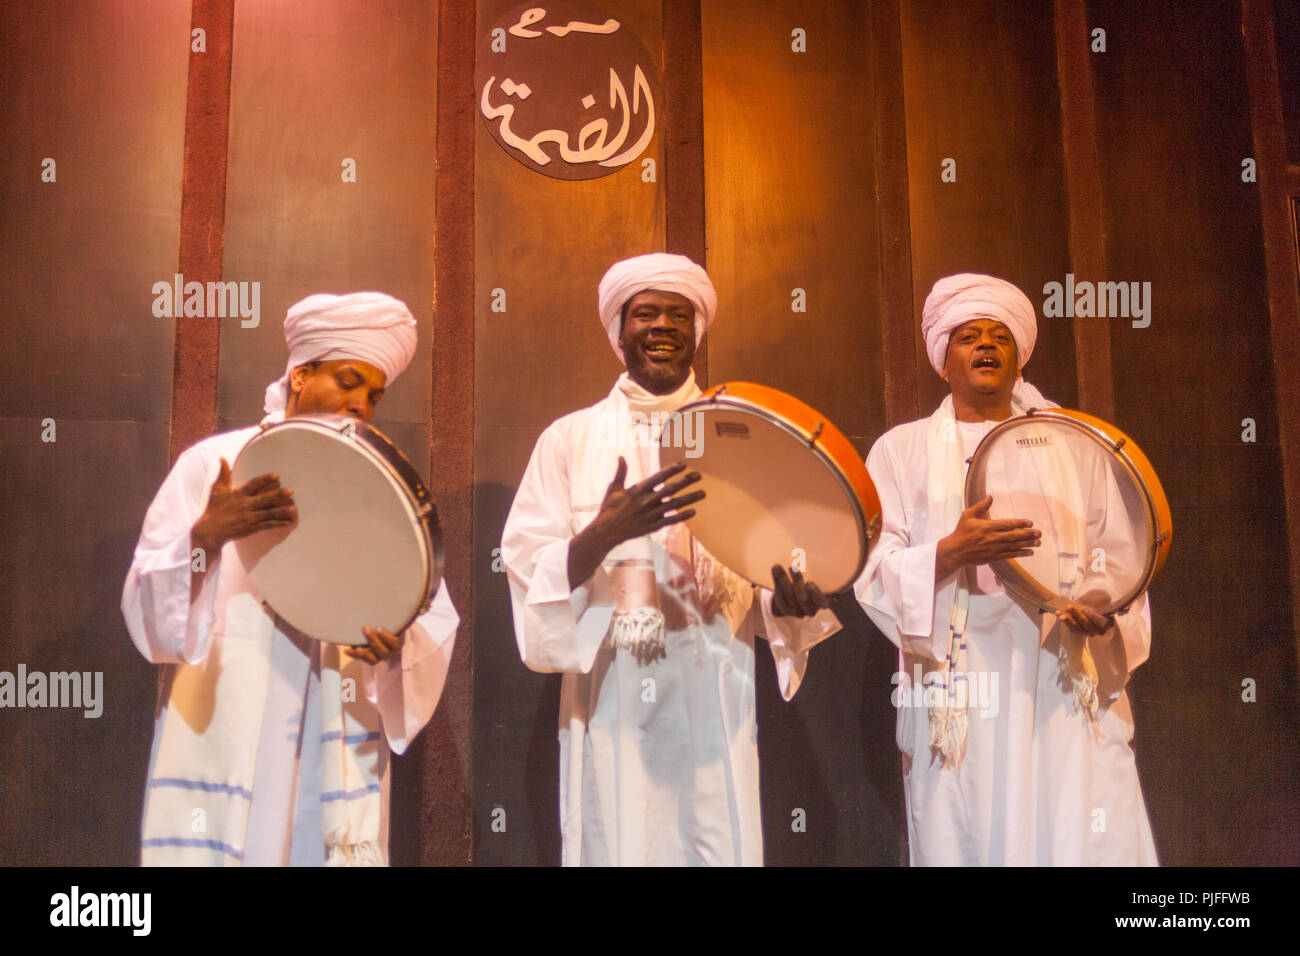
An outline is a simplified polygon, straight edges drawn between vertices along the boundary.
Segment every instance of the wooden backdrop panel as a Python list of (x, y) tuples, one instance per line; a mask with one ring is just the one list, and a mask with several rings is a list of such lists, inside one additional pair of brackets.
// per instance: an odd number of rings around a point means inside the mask
[[(416, 358), (380, 404), (375, 420), (380, 429), (401, 424), (422, 426), (423, 438), (402, 449), (423, 473), (427, 468), (433, 288), (433, 194), (435, 177), (436, 9), (417, 0), (333, 0), (237, 6), (236, 10), (227, 201), (225, 280), (261, 282), (261, 323), (254, 329), (226, 319), (221, 344), (220, 416), (223, 429), (260, 420), (265, 386), (284, 372), (283, 317), (290, 304), (315, 292), (383, 291), (405, 301), (420, 325)], [(344, 159), (355, 160), (356, 182), (343, 181)]]
[[(155, 694), (155, 672), (132, 646), (119, 610), (121, 590), (147, 505), (166, 470), (174, 323), (153, 315), (153, 283), (170, 280), (176, 268), (189, 37), (189, 3), (171, 2), (141, 7), (105, 2), (80, 4), (73, 18), (59, 5), (18, 1), (0, 11), (0, 84), (6, 92), (0, 124), (6, 148), (0, 162), (0, 281), (11, 304), (0, 323), (12, 369), (0, 384), (5, 410), (0, 430), (0, 670), (99, 672), (102, 680), (101, 716), (87, 719), (83, 709), (9, 710), (0, 715), (0, 865), (132, 864), (138, 860), (140, 820)], [(55, 182), (42, 182), (42, 161), (55, 161)], [(54, 442), (41, 441), (46, 418), (54, 420)]]
[[(555, 418), (603, 398), (622, 369), (597, 318), (597, 283), (610, 264), (627, 256), (664, 249), (663, 140), (658, 132), (644, 155), (655, 158), (659, 181), (643, 182), (639, 161), (603, 178), (576, 182), (557, 180), (531, 171), (503, 152), (479, 118), (476, 148), (475, 502), (474, 521), (475, 657), (473, 747), (474, 859), (482, 864), (558, 864), (558, 676), (536, 674), (523, 667), (516, 648), (506, 578), (494, 556), (514, 493), (537, 437)], [(635, 31), (661, 64), (661, 6), (651, 0), (604, 0), (603, 6)], [(480, 36), (517, 3), (500, 0), (478, 0)], [(505, 810), (506, 832), (492, 831), (492, 812), (497, 806)], [(494, 289), (504, 291), (506, 311), (493, 311)]]
[[(1210, 1), (1141, 6), (1094, 2), (1088, 5), (1088, 25), (1107, 29), (1107, 53), (1095, 55), (1097, 123), (1109, 279), (1151, 282), (1150, 326), (1138, 329), (1125, 319), (1111, 322), (1117, 423), (1142, 445), (1160, 476), (1173, 510), (1175, 537), (1169, 563), (1151, 590), (1154, 630), (1152, 657), (1133, 677), (1138, 759), (1163, 864), (1295, 864), (1300, 858), (1300, 830), (1295, 797), (1300, 781), (1296, 704), (1298, 688), (1287, 583), (1286, 545), (1259, 204), (1255, 185), (1241, 182), (1241, 161), (1252, 145), (1238, 6)], [(1256, 441), (1242, 442), (1243, 418), (1257, 422)], [(1242, 700), (1245, 679), (1257, 682), (1255, 703)]]
[[(1020, 287), (1040, 311), (1038, 339), (1026, 376), (1048, 397), (1070, 408), (1077, 402), (1073, 331), (1067, 320), (1041, 319), (1044, 283), (1065, 280), (1070, 263), (1052, 4), (1046, 0), (980, 0), (955, 6), (905, 0), (901, 5), (913, 267), (921, 413), (930, 414), (948, 392), (945, 384), (929, 369), (919, 324), (925, 299), (936, 279), (957, 272), (983, 272), (1004, 278)], [(955, 160), (955, 182), (941, 181), (944, 160)]]
[[(810, 403), (850, 436), (863, 456), (885, 425), (881, 340), (879, 236), (876, 223), (874, 102), (868, 10), (861, 3), (767, 4), (757, 18), (750, 3), (711, 0), (703, 5), (705, 180), (708, 268), (719, 294), (719, 318), (708, 336), (710, 384), (746, 379), (781, 388)], [(899, 863), (900, 775), (889, 696), (889, 677), (897, 667), (893, 650), (850, 601), (839, 606), (847, 628), (813, 652), (803, 687), (790, 704), (780, 699), (768, 645), (758, 641), (756, 678), (766, 861), (772, 864)], [(793, 49), (795, 28), (803, 30), (806, 53)], [(793, 311), (795, 289), (803, 290), (805, 311)], [(803, 828), (791, 826), (799, 810)]]
[[(873, 90), (868, 57), (868, 13), (860, 2), (827, 3), (814, 8), (794, 0), (765, 6), (761, 17), (739, 0), (711, 0), (703, 5), (706, 222), (709, 272), (719, 292), (719, 317), (709, 336), (711, 384), (733, 379), (752, 380), (792, 392), (829, 417), (846, 434), (872, 441), (883, 429), (877, 231), (875, 217)], [(808, 52), (793, 52), (791, 32), (795, 27), (806, 31)], [(796, 288), (804, 291), (806, 311), (792, 311)]]
[[(419, 326), (416, 356), (377, 408), (374, 423), (395, 442), (428, 485), (432, 364), (434, 209), (438, 38), (436, 5), (413, 0), (297, 2), (237, 5), (232, 78), (224, 279), (261, 282), (261, 320), (256, 328), (243, 328), (239, 320), (226, 320), (222, 330), (219, 390), (220, 428), (240, 427), (260, 420), (265, 386), (283, 373), (286, 357), (282, 320), (289, 305), (314, 292), (384, 291), (407, 303)], [(422, 768), (430, 742), (428, 728), (393, 765), (390, 847), (394, 864), (415, 864), (421, 860), (422, 827), (455, 826), (447, 817), (422, 821)], [(343, 181), (344, 159), (355, 160), (355, 182)], [(463, 609), (469, 596), (451, 591), (452, 600)], [(462, 554), (449, 554), (449, 562), (464, 562)]]
[(1293, 165), (1300, 165), (1300, 43), (1296, 42), (1300, 35), (1300, 3), (1295, 0), (1272, 0), (1274, 44), (1280, 83), (1280, 88), (1284, 118), (1287, 160)]

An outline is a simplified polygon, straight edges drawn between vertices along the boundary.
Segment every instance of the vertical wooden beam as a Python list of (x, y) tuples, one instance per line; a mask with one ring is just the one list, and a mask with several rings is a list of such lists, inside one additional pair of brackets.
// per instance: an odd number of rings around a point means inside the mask
[[(1076, 280), (1104, 281), (1106, 255), (1102, 219), (1102, 201), (1097, 144), (1092, 65), (1085, 6), (1075, 0), (1055, 0), (1055, 26), (1064, 158), (1067, 189), (1070, 257)], [(1114, 421), (1115, 407), (1112, 378), (1110, 328), (1107, 322), (1075, 322), (1074, 333), (1079, 407), (1108, 421)]]
[[(887, 428), (919, 418), (918, 362), (926, 359), (918, 354), (911, 254), (910, 202), (900, 0), (871, 0), (870, 54), (875, 103), (875, 184), (879, 237), (879, 298), (885, 414)], [(901, 866), (908, 859), (905, 827), (899, 827), (897, 857)]]
[(428, 730), (424, 752), (421, 861), (426, 865), (469, 865), (472, 861), (472, 790), (471, 729), (473, 694), (473, 526), (474, 346), (475, 154), (474, 75), (476, 20), (473, 9), (456, 0), (441, 0), (439, 8), (435, 208), (433, 212), (435, 284), (430, 462), (431, 492), (437, 504), (448, 561), (444, 585), (449, 587), (461, 619), (450, 670), (439, 706)]
[(1294, 600), (1300, 593), (1300, 380), (1295, 375), (1300, 366), (1300, 281), (1297, 277), (1296, 241), (1292, 202), (1300, 196), (1300, 175), (1287, 165), (1284, 124), (1271, 3), (1267, 0), (1242, 0), (1242, 30), (1268, 289), (1277, 424), (1288, 532), (1293, 625), (1296, 633), (1296, 653), (1300, 657), (1300, 617)]
[(912, 269), (907, 137), (903, 75), (900, 0), (872, 0), (870, 52), (875, 101), (875, 180), (880, 249), (880, 299), (886, 423), (890, 427), (919, 417), (918, 373)]
[[(700, 0), (664, 0), (662, 7), (662, 35), (665, 104), (664, 117), (664, 181), (666, 246), (668, 251), (685, 255), (706, 267), (702, 43)], [(703, 388), (708, 382), (707, 337), (696, 354), (694, 367), (698, 384)]]
[[(205, 52), (191, 52), (188, 76), (178, 269), (186, 281), (220, 281), (222, 273), (231, 66), (232, 62), (234, 0), (192, 0), (192, 28), (205, 31)], [(169, 459), (172, 463), (186, 447), (216, 430), (220, 322), (219, 318), (175, 316), (175, 336)]]

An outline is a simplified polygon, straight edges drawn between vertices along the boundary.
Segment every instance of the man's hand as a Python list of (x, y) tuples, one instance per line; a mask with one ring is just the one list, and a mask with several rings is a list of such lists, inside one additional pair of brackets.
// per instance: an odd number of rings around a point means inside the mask
[(222, 457), (220, 471), (213, 484), (206, 509), (192, 528), (191, 539), (192, 547), (201, 548), (210, 555), (214, 555), (229, 541), (242, 538), (259, 531), (292, 526), (296, 522), (297, 512), (292, 499), (292, 490), (280, 487), (278, 474), (270, 473), (255, 477), (237, 488), (232, 488), (230, 466)]
[(206, 509), (191, 528), (191, 548), (201, 550), (205, 556), (204, 571), (191, 573), (190, 602), (197, 599), (211, 563), (227, 541), (238, 539), (261, 530), (292, 526), (297, 520), (296, 508), (293, 503), (291, 489), (281, 489), (277, 474), (271, 473), (255, 477), (236, 489), (231, 487), (231, 472), (228, 462), (222, 457), (219, 473), (212, 486)]
[(1033, 548), (1041, 544), (1041, 532), (1033, 528), (1032, 522), (1021, 519), (989, 519), (988, 514), (993, 498), (987, 495), (963, 512), (953, 532), (939, 541), (936, 556), (936, 580), (941, 580), (964, 566), (986, 564), (992, 561), (1033, 556)]
[(362, 631), (368, 642), (368, 646), (342, 647), (343, 654), (373, 665), (383, 660), (399, 656), (406, 632), (396, 636), (381, 628), (364, 627)]
[(813, 616), (820, 610), (830, 606), (830, 601), (815, 583), (810, 581), (805, 582), (800, 571), (792, 569), (789, 573), (779, 565), (773, 565), (771, 571), (774, 583), (772, 605), (773, 616), (787, 616), (802, 618)]
[(1102, 615), (1096, 608), (1106, 604), (1110, 597), (1105, 592), (1095, 589), (1080, 596), (1078, 600), (1071, 603), (1065, 608), (1056, 612), (1057, 619), (1066, 623), (1066, 625), (1091, 636), (1103, 634), (1114, 625), (1113, 617)]
[(703, 490), (673, 497), (701, 478), (699, 473), (692, 472), (674, 480), (687, 466), (684, 461), (664, 469), (628, 488), (623, 487), (627, 472), (626, 460), (620, 456), (613, 480), (608, 487), (599, 512), (590, 524), (570, 541), (568, 560), (568, 579), (572, 589), (591, 577), (609, 552), (623, 542), (648, 535), (662, 528), (691, 518), (696, 513), (687, 506), (705, 498)]

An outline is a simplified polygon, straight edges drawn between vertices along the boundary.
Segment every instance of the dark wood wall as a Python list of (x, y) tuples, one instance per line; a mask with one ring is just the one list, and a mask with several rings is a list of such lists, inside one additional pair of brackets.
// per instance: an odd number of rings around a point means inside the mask
[[(496, 146), (477, 114), (472, 74), (479, 36), (514, 0), (251, 3), (174, 0), (143, 11), (101, 2), (59, 16), (39, 2), (8, 4), (0, 15), (0, 72), (7, 92), (0, 267), (10, 306), (1, 321), (23, 372), (6, 378), (0, 430), (0, 669), (103, 670), (106, 713), (97, 721), (60, 711), (0, 711), (0, 862), (134, 862), (155, 680), (129, 643), (116, 604), (142, 513), (178, 448), (207, 432), (256, 420), (265, 384), (283, 370), (283, 309), (308, 292), (380, 288), (406, 300), (421, 323), (420, 354), (384, 404), (381, 419), (435, 487), (448, 536), (449, 585), (464, 622), (443, 707), (412, 753), (395, 764), (394, 862), (548, 864), (558, 861), (558, 681), (519, 664), (496, 547), (516, 483), (539, 432), (555, 417), (599, 399), (621, 370), (595, 317), (596, 281), (614, 259), (663, 247), (703, 258), (719, 290), (720, 314), (698, 362), (702, 380), (757, 379), (795, 393), (829, 415), (864, 454), (885, 427), (931, 411), (944, 393), (919, 340), (921, 302), (938, 276), (980, 270), (1011, 278), (1041, 305), (1043, 284), (1066, 276), (1152, 283), (1152, 321), (1041, 318), (1039, 344), (1025, 374), (1053, 399), (1110, 417), (1144, 446), (1169, 491), (1177, 529), (1171, 562), (1152, 590), (1155, 650), (1133, 682), (1138, 760), (1163, 863), (1300, 863), (1296, 590), (1300, 456), (1294, 371), (1300, 335), (1290, 203), (1300, 192), (1295, 1), (1154, 3), (873, 0), (603, 0), (662, 59), (668, 116), (648, 149), (659, 175), (646, 183), (637, 163), (603, 179), (571, 183), (531, 173)], [(765, 833), (769, 863), (897, 863), (906, 860), (889, 678), (895, 653), (851, 601), (839, 604), (846, 630), (816, 651), (797, 699), (780, 701), (770, 657), (759, 643), (758, 693)], [(179, 267), (263, 284), (259, 328), (154, 319), (150, 288)], [(206, 27), (211, 59), (189, 54), (188, 31)], [(58, 160), (58, 183), (39, 181), (44, 156)], [(1241, 160), (1258, 158), (1259, 182), (1242, 182)], [(357, 183), (341, 181), (342, 159), (356, 159)], [(57, 442), (40, 442), (45, 417), (57, 420)], [(805, 810), (807, 832), (791, 831), (792, 809)], [(489, 827), (495, 808), (506, 810), (505, 833)], [(1106, 52), (1089, 48), (1096, 28), (1106, 30)], [(1242, 442), (1243, 418), (1256, 421), (1255, 442)]]
[[(1088, 24), (1107, 27), (1108, 53), (1094, 60), (1107, 274), (1152, 282), (1152, 318), (1146, 329), (1121, 320), (1111, 324), (1116, 421), (1142, 443), (1164, 483), (1175, 517), (1175, 543), (1169, 565), (1151, 591), (1155, 633), (1151, 659), (1134, 680), (1139, 762), (1163, 863), (1229, 865), (1300, 861), (1297, 674), (1289, 575), (1272, 340), (1261, 223), (1260, 184), (1242, 182), (1242, 159), (1254, 155), (1240, 8), (1215, 2), (1133, 5), (1100, 1), (1088, 4)], [(1243, 442), (1243, 420), (1256, 422), (1256, 440)], [(1254, 703), (1243, 700), (1243, 680), (1257, 684)]]
[[(138, 857), (139, 826), (155, 696), (153, 669), (138, 656), (126, 634), (117, 605), (143, 513), (159, 484), (168, 456), (173, 323), (152, 316), (152, 284), (174, 274), (177, 256), (190, 4), (178, 1), (145, 7), (105, 1), (83, 4), (74, 18), (55, 4), (7, 4), (0, 16), (0, 83), (5, 91), (0, 127), (5, 145), (0, 165), (0, 264), (6, 368), (0, 387), (0, 670), (101, 672), (103, 715), (87, 719), (80, 710), (0, 710), (0, 864), (125, 863)], [(54, 159), (54, 182), (41, 181), (44, 159)], [(41, 440), (51, 419), (54, 442)]]

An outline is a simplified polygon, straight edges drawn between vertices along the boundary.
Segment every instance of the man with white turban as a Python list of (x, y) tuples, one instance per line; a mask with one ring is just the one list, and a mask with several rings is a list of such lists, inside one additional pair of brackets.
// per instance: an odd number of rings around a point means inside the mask
[[(882, 504), (883, 532), (854, 591), (873, 623), (900, 649), (893, 699), (898, 712), (896, 739), (902, 754), (911, 863), (915, 865), (1155, 865), (1156, 854), (1132, 751), (1133, 719), (1125, 688), (1129, 675), (1150, 653), (1150, 618), (1145, 596), (1125, 613), (1107, 618), (1080, 600), (1052, 616), (1004, 591), (987, 563), (1031, 556), (1043, 541), (1029, 519), (990, 519), (991, 495), (963, 510), (966, 464), (983, 436), (999, 422), (1034, 408), (1055, 407), (1019, 376), (1036, 343), (1036, 316), (1032, 304), (1016, 286), (988, 275), (962, 274), (940, 279), (924, 303), (922, 326), (928, 358), (952, 391), (931, 417), (896, 427), (877, 440), (866, 462)], [(1103, 480), (1088, 484), (1103, 515), (1123, 511), (1117, 492)], [(1001, 495), (1037, 479), (1018, 475), (989, 485)], [(1042, 501), (1068, 497), (1060, 488), (1028, 488)]]
[[(366, 646), (343, 649), (300, 632), (269, 609), (250, 580), (233, 542), (258, 531), (291, 526), (296, 517), (291, 491), (269, 473), (232, 488), (230, 465), (259, 426), (209, 436), (182, 452), (148, 510), (123, 593), (122, 610), (133, 642), (149, 662), (163, 665), (142, 828), (142, 862), (146, 865), (385, 865), (388, 845), (389, 752), (401, 754), (432, 715), (446, 679), (458, 618), (443, 584), (430, 608), (400, 635), (365, 627)], [(402, 302), (378, 292), (312, 296), (291, 307), (284, 322), (289, 355), (284, 375), (266, 388), (264, 425), (308, 413), (333, 413), (368, 422), (385, 390), (405, 369), (416, 351), (416, 322)]]
[(682, 525), (704, 493), (685, 491), (700, 478), (684, 464), (660, 470), (661, 427), (666, 417), (699, 395), (690, 362), (717, 309), (716, 293), (704, 269), (684, 256), (652, 253), (613, 264), (599, 284), (598, 312), (616, 355), (627, 367), (605, 400), (554, 421), (538, 439), (503, 530), (502, 553), (509, 578), (518, 650), (533, 671), (564, 673), (559, 719), (561, 821), (564, 865), (761, 865), (762, 855), (754, 685), (755, 632), (767, 635), (783, 694), (788, 700), (799, 686), (811, 647), (840, 628), (817, 585), (776, 565), (773, 591), (757, 588), (720, 566)]

